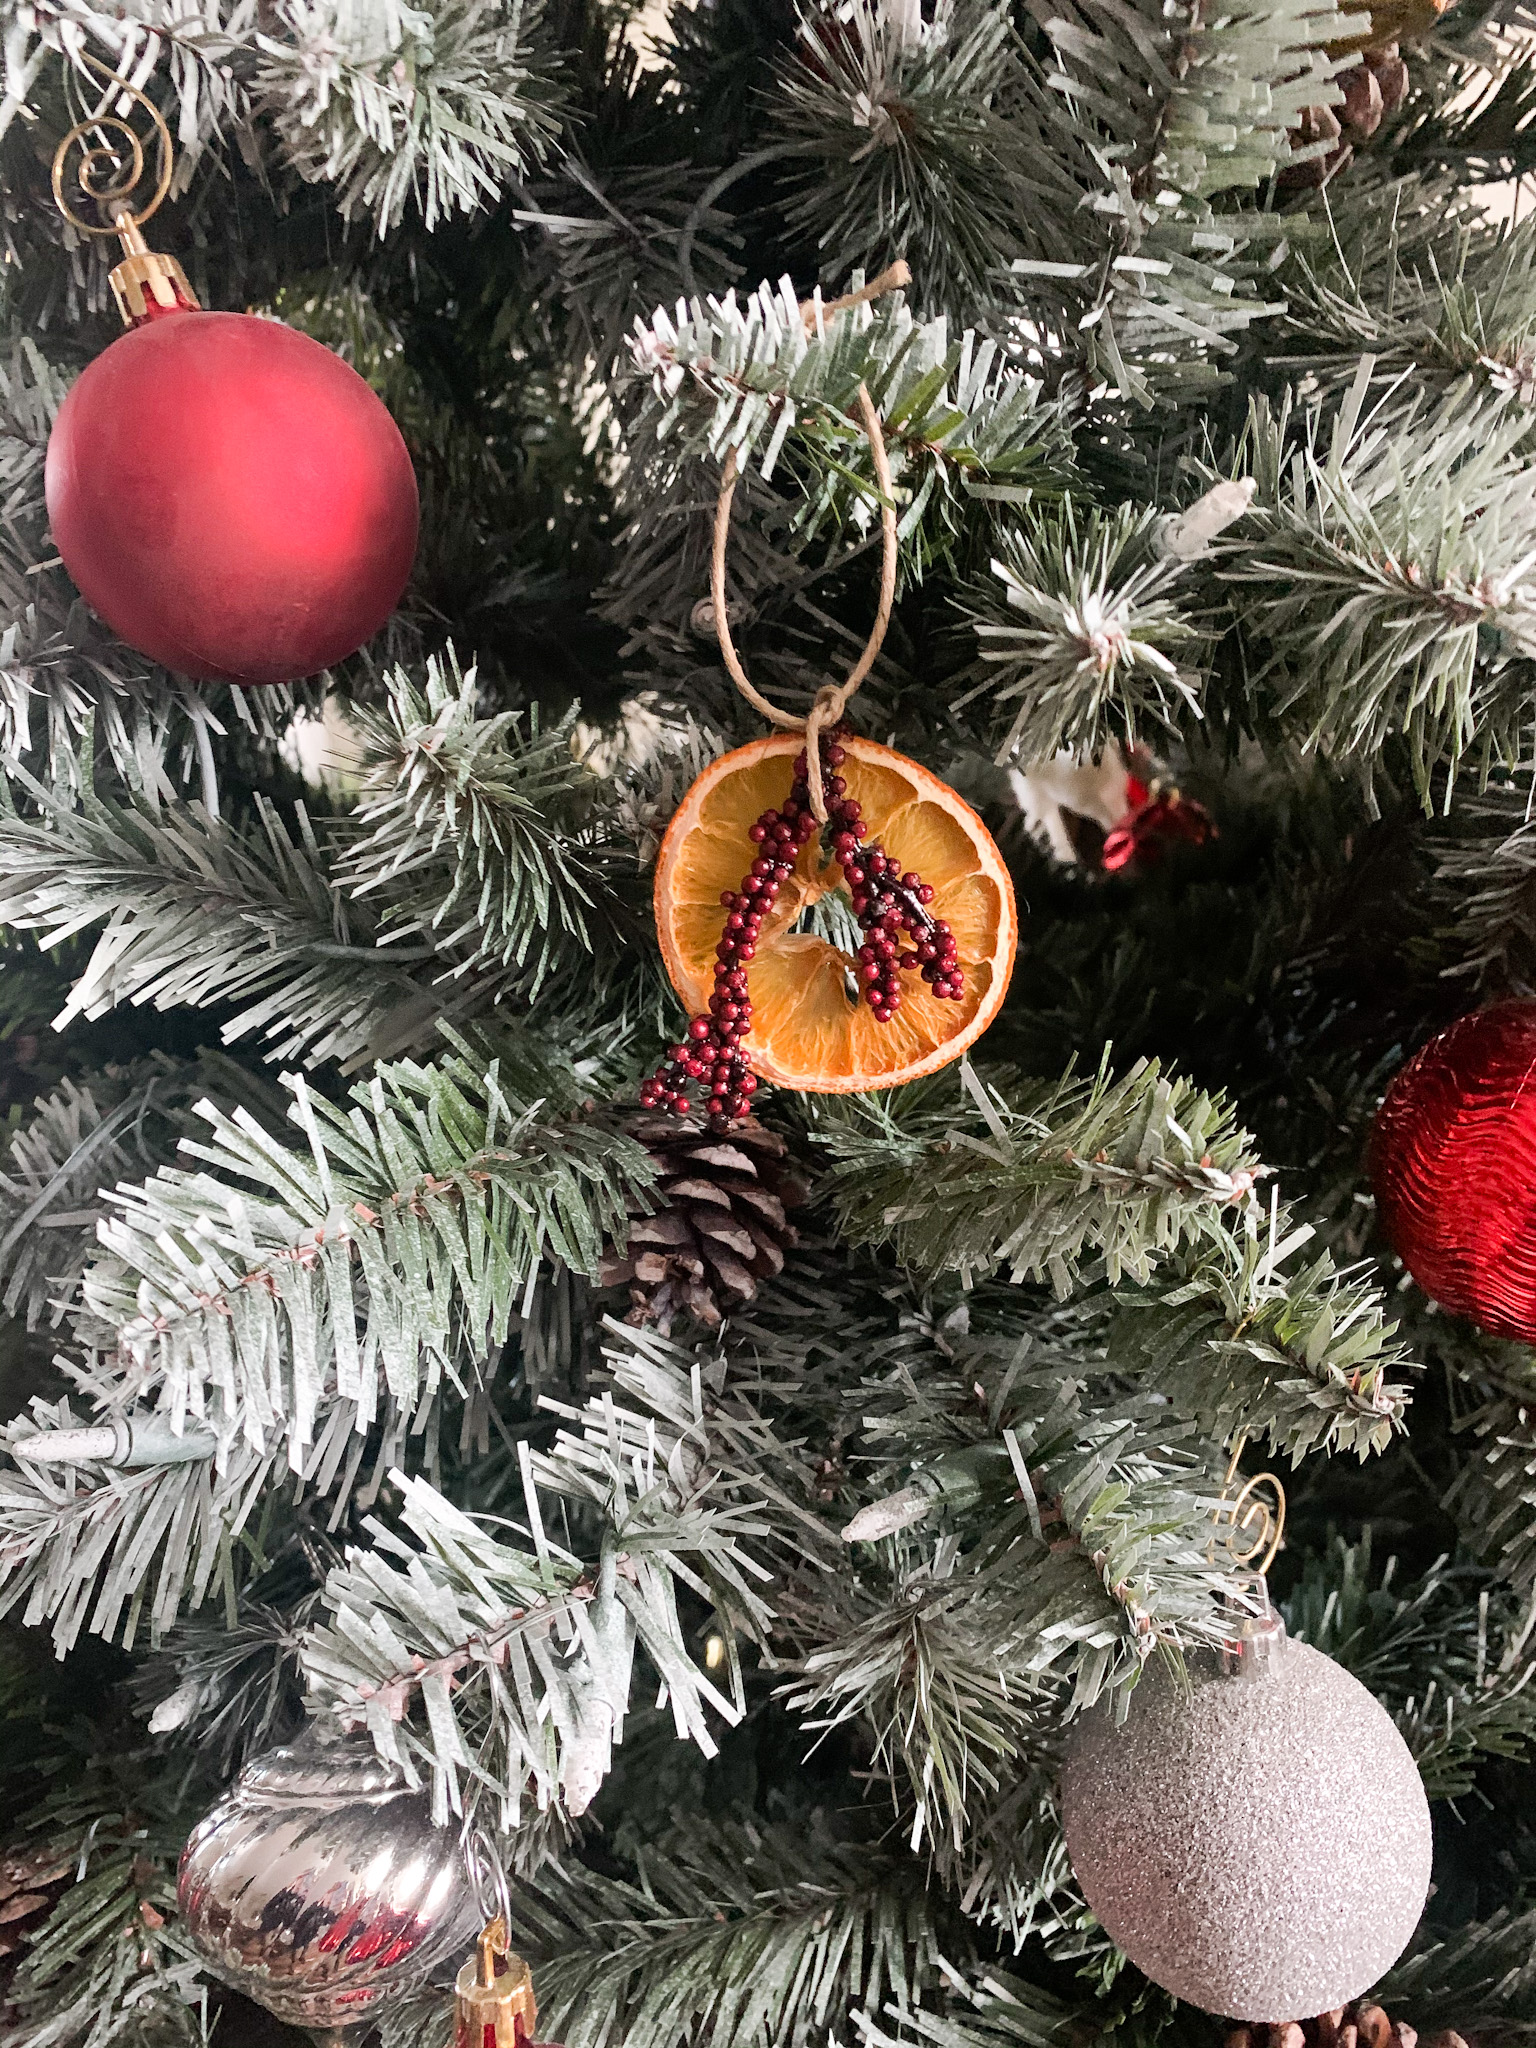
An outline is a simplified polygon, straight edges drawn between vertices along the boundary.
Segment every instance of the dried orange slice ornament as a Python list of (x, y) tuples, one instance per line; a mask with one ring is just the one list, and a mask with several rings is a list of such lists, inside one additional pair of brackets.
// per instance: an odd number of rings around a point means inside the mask
[[(673, 1107), (680, 1082), (699, 1087), (716, 1119), (743, 1113), (757, 1077), (808, 1092), (852, 1092), (905, 1083), (956, 1060), (990, 1025), (1004, 1000), (1017, 948), (1017, 913), (1010, 877), (995, 844), (976, 813), (935, 775), (895, 751), (840, 731), (821, 738), (830, 821), (823, 831), (804, 802), (804, 733), (781, 733), (721, 756), (697, 778), (669, 826), (658, 857), (654, 896), (659, 942), (671, 981), (693, 1020), (689, 1036), (646, 1090), (649, 1106)], [(736, 1056), (720, 1022), (727, 1007), (745, 1013)]]
[[(876, 660), (892, 615), (898, 564), (898, 524), (882, 420), (865, 385), (855, 395), (870, 448), (882, 536), (880, 595), (869, 640), (844, 681), (821, 689), (804, 721), (765, 700), (745, 671), (731, 634), (725, 563), (739, 459), (734, 444), (726, 451), (711, 554), (710, 605), (725, 669), (747, 701), (785, 731), (727, 754), (700, 774), (671, 822), (656, 865), (655, 914), (665, 965), (691, 1016), (687, 1034), (639, 1091), (642, 1107), (686, 1113), (698, 1092), (713, 1124), (726, 1127), (746, 1114), (760, 1078), (808, 1092), (853, 1092), (908, 1082), (958, 1059), (989, 1025), (1004, 999), (1015, 956), (1018, 918), (1010, 879), (994, 843), (975, 813), (936, 776), (893, 751), (845, 732), (844, 710)], [(817, 299), (801, 309), (808, 327), (910, 281), (900, 263), (827, 309)]]

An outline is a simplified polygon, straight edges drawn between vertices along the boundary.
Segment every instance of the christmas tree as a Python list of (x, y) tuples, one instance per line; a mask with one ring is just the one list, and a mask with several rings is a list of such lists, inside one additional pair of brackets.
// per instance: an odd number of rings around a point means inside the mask
[[(1536, 227), (1523, 218), (1536, 22), (1518, 0), (795, 0), (4, 0), (4, 326), (0, 366), (0, 1614), (0, 1987), (16, 2048), (276, 2041), (201, 1949), (175, 1889), (182, 1846), (247, 1764), (310, 1727), (423, 1787), (438, 1829), (506, 1870), (510, 1945), (532, 1965), (543, 2037), (576, 2048), (1062, 2048), (1094, 2039), (1220, 2041), (1224, 2022), (1142, 1974), (1091, 1907), (1062, 1832), (1063, 1759), (1262, 1623), (1261, 1562), (1291, 1637), (1351, 1672), (1392, 1717), (1432, 1804), (1435, 1885), (1403, 1957), (1308, 2042), (1522, 2038), (1536, 2029), (1536, 1268), (1518, 1062), (1469, 1106), (1405, 1092), (1369, 1148), (1393, 1076), (1467, 1012), (1536, 995)], [(411, 578), (381, 627), (314, 675), (152, 659), (81, 566), (65, 494), (95, 492), (126, 607), (161, 577), (179, 647), (242, 605), (261, 652), (288, 631), (288, 585), (179, 581), (168, 552), (260, 528), (277, 556), (309, 515), (303, 491), (218, 498), (204, 475), (260, 396), (171, 380), (163, 418), (118, 411), (118, 461), (60, 410), (115, 349), (210, 333), (169, 270), (138, 270), (126, 339), (108, 280), (132, 150), (167, 193), (147, 235), (203, 307), (321, 347), (378, 396), (409, 452), (421, 513)], [(1325, 1769), (1284, 1840), (1224, 1821), (1194, 1847), (1213, 1869), (1319, 1858), (1371, 1913), (1396, 1857), (1323, 1824)], [(451, 1969), (370, 2008), (387, 2048), (446, 2041)]]

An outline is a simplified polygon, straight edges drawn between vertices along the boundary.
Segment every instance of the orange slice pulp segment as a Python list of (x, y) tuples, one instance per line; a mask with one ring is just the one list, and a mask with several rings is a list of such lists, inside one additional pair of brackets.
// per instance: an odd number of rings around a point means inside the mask
[[(960, 1000), (938, 1000), (914, 970), (900, 975), (902, 1005), (888, 1022), (878, 1022), (857, 988), (852, 956), (815, 931), (793, 929), (821, 897), (843, 887), (840, 867), (823, 853), (818, 835), (804, 847), (759, 935), (748, 973), (753, 1026), (744, 1043), (757, 1073), (777, 1085), (813, 1092), (847, 1092), (905, 1083), (957, 1059), (993, 1021), (1006, 993), (1017, 946), (1017, 912), (1010, 877), (994, 842), (976, 813), (938, 778), (906, 757), (866, 739), (844, 735), (841, 774), (862, 810), (866, 836), (935, 890), (929, 913), (951, 926), (966, 981)], [(785, 732), (722, 755), (698, 777), (671, 822), (658, 855), (654, 897), (658, 935), (667, 972), (691, 1017), (707, 1011), (724, 919), (721, 892), (738, 890), (757, 850), (747, 832), (763, 812), (787, 800), (802, 736)]]

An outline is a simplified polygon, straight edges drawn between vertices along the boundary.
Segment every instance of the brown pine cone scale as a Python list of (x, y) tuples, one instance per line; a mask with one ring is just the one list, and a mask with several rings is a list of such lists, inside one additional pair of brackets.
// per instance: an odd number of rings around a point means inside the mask
[[(74, 1856), (49, 1847), (23, 1849), (15, 1848), (0, 1853), (0, 1959), (17, 1955), (35, 1934), (74, 1873)], [(11, 1967), (0, 1962), (0, 1973)]]
[(667, 1329), (684, 1317), (715, 1328), (729, 1310), (752, 1300), (761, 1281), (782, 1271), (786, 1251), (798, 1241), (786, 1211), (804, 1200), (806, 1189), (787, 1160), (784, 1141), (751, 1117), (723, 1136), (710, 1130), (703, 1119), (637, 1113), (626, 1129), (647, 1148), (659, 1168), (650, 1211), (633, 1203), (627, 1246), (610, 1250), (599, 1269), (600, 1285), (628, 1284), (631, 1307), (626, 1321)]
[[(1393, 2020), (1382, 2006), (1370, 2000), (1360, 2000), (1347, 2007), (1305, 2020), (1234, 2026), (1226, 2034), (1223, 2048), (1417, 2048), (1419, 2037), (1416, 2030), (1404, 2022)], [(1427, 2038), (1422, 2048), (1468, 2048), (1468, 2044), (1454, 2031), (1446, 2030)]]

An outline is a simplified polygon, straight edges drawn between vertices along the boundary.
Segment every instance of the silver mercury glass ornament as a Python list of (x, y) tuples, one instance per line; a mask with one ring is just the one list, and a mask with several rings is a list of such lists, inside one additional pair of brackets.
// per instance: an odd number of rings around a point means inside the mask
[(179, 1863), (178, 1902), (191, 1940), (216, 1974), (280, 2018), (333, 2045), (359, 2039), (384, 2000), (420, 1985), (435, 1969), (462, 1956), (479, 1930), (483, 1917), (457, 1828), (433, 1826), (427, 1794), (407, 1788), (400, 1773), (379, 1759), (366, 1735), (324, 1740), (313, 1727), (291, 1745), (268, 1752), (245, 1768), (231, 1790), (192, 1831)]

